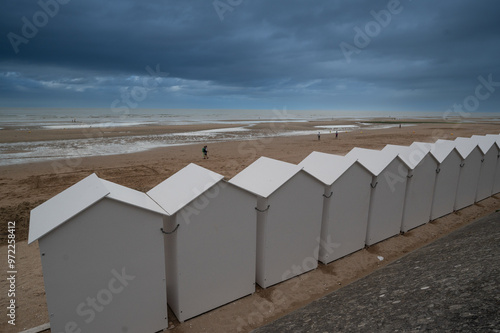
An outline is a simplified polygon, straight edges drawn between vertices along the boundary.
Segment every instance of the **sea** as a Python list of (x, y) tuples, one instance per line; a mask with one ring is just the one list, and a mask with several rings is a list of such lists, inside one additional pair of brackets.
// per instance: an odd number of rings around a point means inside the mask
[[(324, 133), (352, 131), (360, 127), (371, 129), (387, 128), (400, 125), (392, 124), (369, 123), (376, 118), (388, 118), (396, 120), (413, 119), (427, 120), (432, 119), (443, 119), (443, 112), (402, 112), (356, 111), (295, 110), (279, 109), (268, 110), (212, 109), (140, 109), (126, 110), (67, 108), (0, 108), (0, 130), (11, 129), (18, 131), (69, 129), (80, 129), (84, 133), (116, 127), (124, 128), (136, 126), (159, 125), (171, 125), (221, 124), (221, 128), (198, 131), (177, 132), (158, 135), (126, 135), (115, 137), (99, 137), (88, 135), (81, 139), (56, 140), (21, 142), (0, 142), (0, 166), (63, 159), (71, 159), (83, 157), (133, 153), (161, 147), (238, 140), (248, 140), (272, 136), (316, 135), (318, 131)], [(314, 127), (310, 130), (300, 131), (256, 131), (251, 128), (257, 124), (286, 122), (343, 121), (351, 123)], [(474, 114), (474, 118), (487, 118), (500, 121), (498, 114)], [(473, 120), (459, 119), (465, 122)]]

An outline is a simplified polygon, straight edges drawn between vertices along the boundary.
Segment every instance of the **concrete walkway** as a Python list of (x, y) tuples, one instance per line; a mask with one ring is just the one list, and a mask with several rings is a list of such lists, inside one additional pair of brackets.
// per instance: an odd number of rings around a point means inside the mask
[(500, 332), (500, 213), (498, 212), (476, 221), (422, 248), (417, 250), (373, 273), (306, 306), (265, 326), (253, 331), (258, 333), (266, 332), (417, 332), (428, 330), (454, 332)]

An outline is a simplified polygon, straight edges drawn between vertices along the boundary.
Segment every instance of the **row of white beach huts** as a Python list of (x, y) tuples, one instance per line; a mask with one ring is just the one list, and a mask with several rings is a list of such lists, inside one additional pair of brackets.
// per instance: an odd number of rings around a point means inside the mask
[(223, 176), (191, 163), (145, 194), (91, 175), (31, 211), (29, 242), (39, 241), (50, 323), (53, 332), (81, 331), (86, 332), (156, 332), (168, 327), (167, 303), (181, 322), (253, 293), (256, 283), (265, 288), (316, 268), (319, 261), (326, 264), (344, 256), (484, 199), (500, 191), (500, 134), (425, 143), (416, 142), (409, 146), (388, 145), (381, 150), (354, 148), (345, 156), (313, 152), (298, 165), (262, 157), (227, 182)]

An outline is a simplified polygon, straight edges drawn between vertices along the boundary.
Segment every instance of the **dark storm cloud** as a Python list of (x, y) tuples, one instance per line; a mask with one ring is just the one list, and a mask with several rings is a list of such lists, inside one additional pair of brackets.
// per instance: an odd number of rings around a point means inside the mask
[[(65, 104), (86, 102), (90, 106), (107, 105), (124, 89), (138, 83), (132, 78), (149, 76), (146, 66), (160, 65), (162, 83), (152, 88), (144, 106), (183, 107), (241, 107), (275, 107), (277, 103), (291, 108), (374, 109), (441, 110), (473, 93), (478, 76), (492, 74), (495, 81), (500, 81), (500, 67), (498, 59), (500, 52), (500, 2), (489, 0), (479, 2), (448, 0), (438, 2), (409, 0), (359, 1), (260, 1), (227, 0), (213, 1), (113, 1), (41, 0), (52, 14), (37, 30), (29, 39), (22, 34), (25, 21), (43, 23), (42, 6), (36, 1), (14, 1), (4, 3), (0, 18), (0, 73), (0, 100), (5, 105), (45, 104), (55, 100)], [(492, 111), (500, 105), (500, 92), (483, 103), (483, 111)], [(373, 12), (380, 14), (381, 23), (375, 23)], [(340, 45), (349, 45), (351, 53)]]

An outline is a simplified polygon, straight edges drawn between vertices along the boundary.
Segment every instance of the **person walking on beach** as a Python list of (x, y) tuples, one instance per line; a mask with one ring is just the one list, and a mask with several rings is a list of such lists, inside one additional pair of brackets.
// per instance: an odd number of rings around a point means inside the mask
[(338, 138), (338, 132), (337, 130), (335, 135), (337, 136), (335, 136), (337, 140)]
[(318, 132), (318, 142), (320, 139), (320, 132)]
[(208, 159), (208, 150), (206, 144), (202, 149), (203, 154), (203, 158), (206, 159)]

